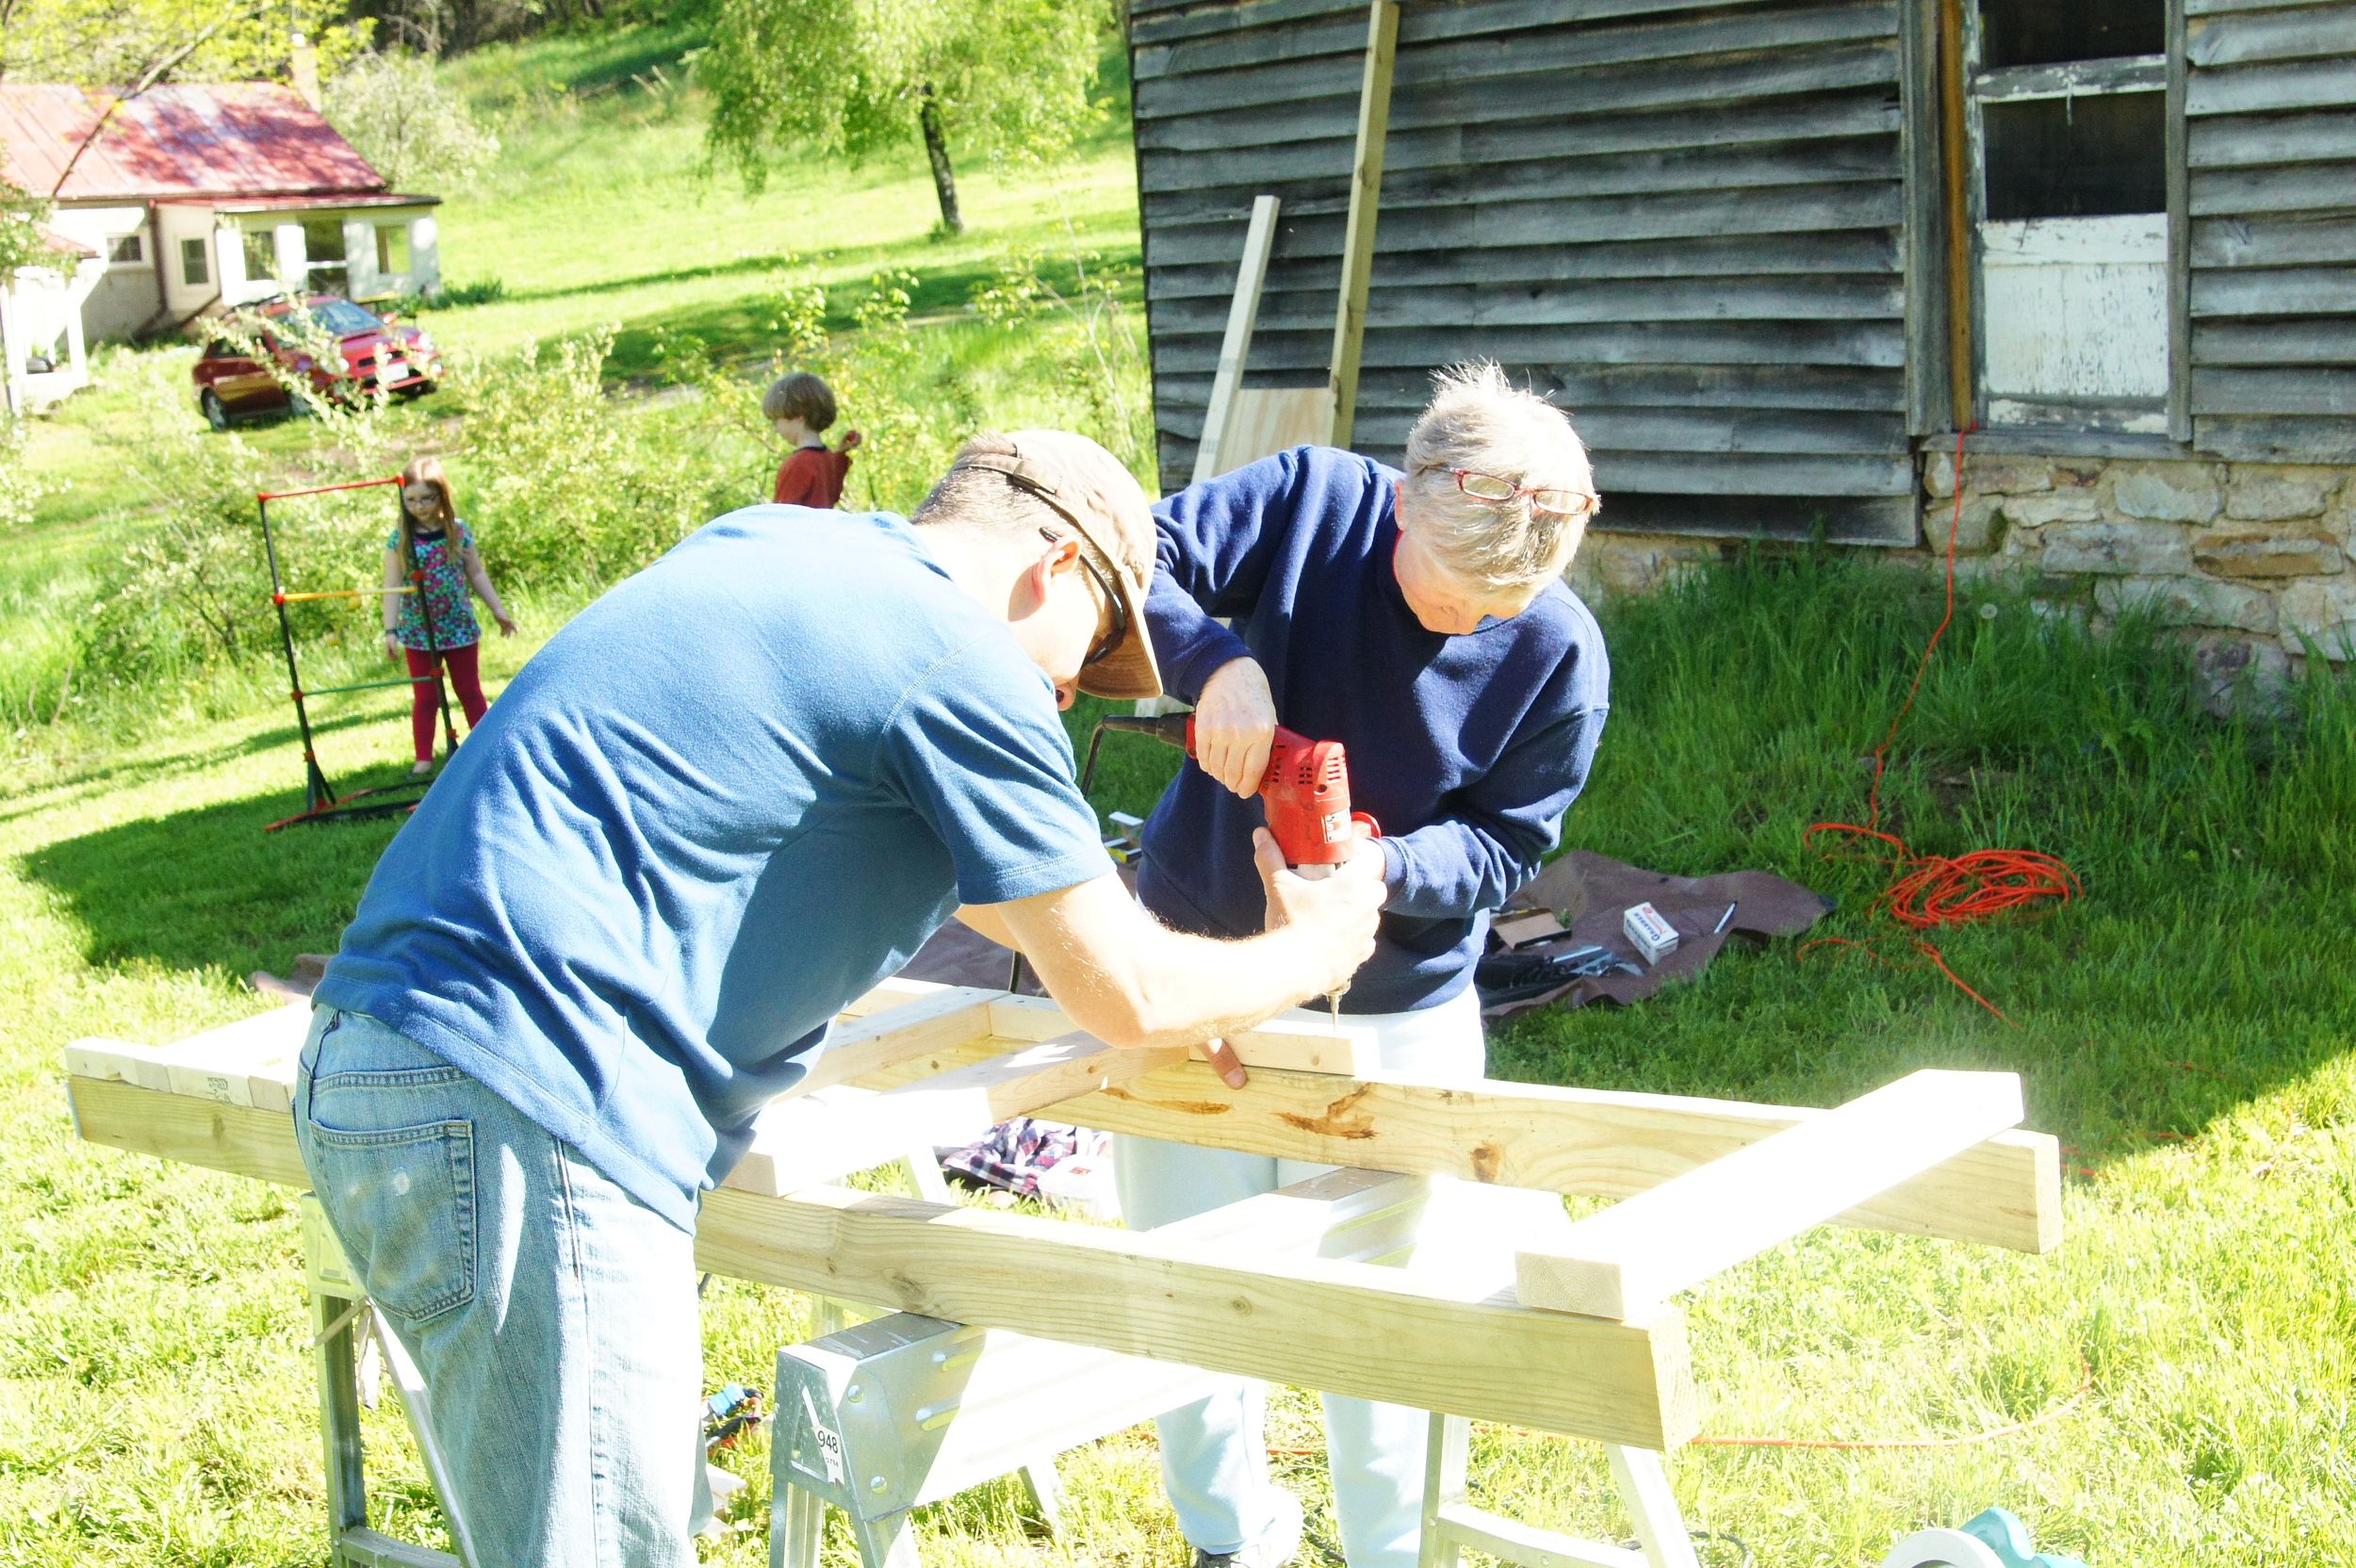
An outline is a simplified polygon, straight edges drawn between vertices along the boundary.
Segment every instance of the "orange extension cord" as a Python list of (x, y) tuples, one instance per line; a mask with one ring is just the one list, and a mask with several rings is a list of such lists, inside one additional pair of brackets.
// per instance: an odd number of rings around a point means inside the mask
[[(2048, 901), (2066, 902), (2082, 890), (2077, 875), (2062, 859), (2033, 850), (1979, 849), (1955, 857), (1917, 854), (1899, 836), (1881, 830), (1880, 791), (1888, 753), (1914, 704), (1932, 660), (1954, 618), (1955, 560), (1964, 491), (1964, 432), (1958, 432), (1954, 461), (1955, 502), (1945, 560), (1945, 613), (1924, 646), (1907, 694), (1873, 754), (1867, 824), (1819, 822), (1806, 829), (1803, 842), (1813, 842), (1820, 834), (1875, 841), (1889, 848), (1893, 878), (1874, 904), (1909, 931), (1920, 932), (1978, 921)], [(1910, 941), (1928, 962), (1970, 998), (2011, 1027), (2014, 1021), (1953, 972), (1936, 944), (1918, 935)], [(1830, 946), (1858, 949), (1878, 961), (1901, 968), (1870, 942), (1822, 937), (1803, 944), (1794, 956), (1802, 960), (1815, 948)]]

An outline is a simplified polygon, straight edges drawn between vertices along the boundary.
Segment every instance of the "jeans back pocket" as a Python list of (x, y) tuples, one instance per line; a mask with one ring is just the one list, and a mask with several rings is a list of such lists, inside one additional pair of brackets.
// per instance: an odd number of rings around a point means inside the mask
[(476, 1207), (473, 1127), (465, 1119), (448, 1119), (371, 1131), (346, 1131), (319, 1123), (315, 1101), (313, 1116), (299, 1130), (319, 1199), (359, 1282), (382, 1307), (411, 1325), (421, 1325), (471, 1302), (475, 1293)]

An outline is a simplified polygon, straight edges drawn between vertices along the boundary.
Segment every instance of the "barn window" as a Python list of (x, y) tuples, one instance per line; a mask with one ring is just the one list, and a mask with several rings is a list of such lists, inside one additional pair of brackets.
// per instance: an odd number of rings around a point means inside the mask
[(144, 264), (145, 255), (142, 233), (136, 231), (115, 237), (109, 244), (108, 262), (116, 264)]
[(179, 243), (180, 263), (184, 286), (200, 286), (210, 283), (210, 271), (205, 241), (203, 237), (183, 237)]
[(2154, 433), (2165, 431), (2168, 375), (2164, 0), (1978, 0), (1970, 12), (1965, 59), (1972, 154), (1968, 197), (1975, 222), (1981, 386), (1990, 425), (2068, 424)]

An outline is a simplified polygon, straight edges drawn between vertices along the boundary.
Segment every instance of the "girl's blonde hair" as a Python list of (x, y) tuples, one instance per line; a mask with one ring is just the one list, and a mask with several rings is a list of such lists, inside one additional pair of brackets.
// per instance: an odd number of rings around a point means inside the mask
[(406, 490), (412, 484), (422, 482), (432, 484), (437, 493), (434, 522), (447, 531), (455, 521), (454, 500), (450, 483), (438, 459), (428, 454), (412, 459), (400, 475), (402, 493), (399, 502), (400, 534), (403, 569), (416, 569), (416, 536), (417, 522), (407, 504)]

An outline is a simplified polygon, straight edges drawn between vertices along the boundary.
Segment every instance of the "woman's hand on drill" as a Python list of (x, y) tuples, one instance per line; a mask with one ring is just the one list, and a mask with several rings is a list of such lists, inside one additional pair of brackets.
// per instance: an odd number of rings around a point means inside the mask
[(1277, 718), (1266, 675), (1254, 660), (1240, 656), (1219, 668), (1203, 687), (1193, 716), (1195, 760), (1207, 775), (1241, 798), (1256, 795), (1267, 771)]

